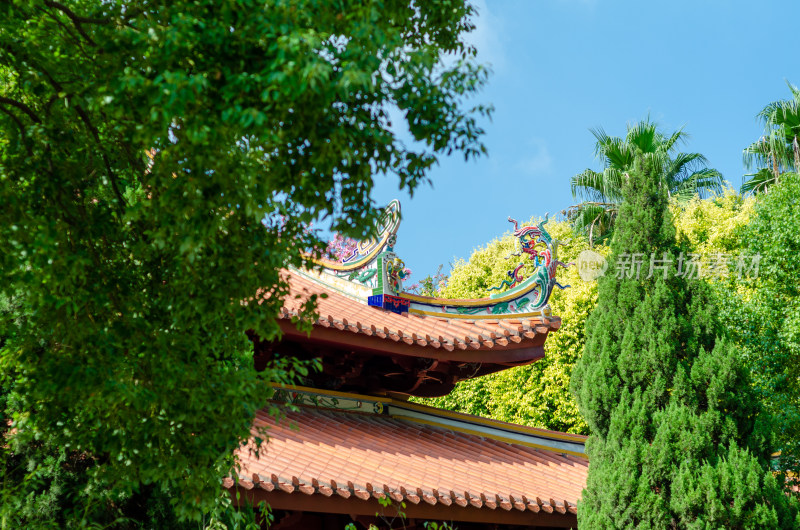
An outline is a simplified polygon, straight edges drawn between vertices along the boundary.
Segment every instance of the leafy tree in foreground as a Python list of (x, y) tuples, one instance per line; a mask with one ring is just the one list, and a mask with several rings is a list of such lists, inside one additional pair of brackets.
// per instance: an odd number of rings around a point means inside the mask
[[(97, 506), (118, 509), (129, 499), (153, 491), (169, 496), (179, 517), (197, 517), (215, 504), (234, 449), (248, 436), (254, 412), (265, 404), (272, 381), (288, 381), (299, 367), (284, 359), (260, 374), (255, 371), (246, 329), (268, 340), (279, 331), (274, 317), (287, 286), (279, 270), (303, 263), (302, 253), (318, 244), (302, 227), (327, 216), (333, 229), (357, 238), (367, 232), (379, 212), (371, 198), (373, 175), (394, 174), (402, 187), (414, 190), (440, 155), (456, 151), (469, 158), (483, 151), (476, 119), (487, 109), (464, 109), (462, 100), (481, 87), (485, 72), (474, 63), (474, 50), (462, 41), (473, 9), (462, 0), (440, 2), (188, 1), (153, 2), (17, 0), (0, 5), (0, 296), (7, 297), (12, 314), (1, 322), (0, 372), (7, 404), (0, 425), (11, 419), (14, 430), (0, 443), (5, 465), (35, 446), (58, 452), (49, 471), (64, 456), (88, 461), (82, 483), (69, 500), (76, 510), (49, 524), (67, 526)], [(20, 504), (41, 496), (51, 482), (37, 479), (49, 464), (45, 456), (3, 468), (3, 484), (16, 488), (0, 507), (2, 524), (31, 527), (48, 521), (20, 520)], [(415, 142), (408, 148), (397, 140), (387, 118), (398, 107)], [(266, 295), (259, 303), (246, 303), (261, 287)]]
[(741, 192), (764, 192), (772, 186), (780, 182), (783, 174), (800, 171), (800, 89), (787, 82), (792, 95), (791, 99), (769, 103), (757, 116), (764, 126), (764, 134), (761, 139), (747, 147), (743, 154), (744, 162), (747, 169), (757, 168), (757, 172), (744, 176), (752, 177), (743, 183)]
[[(595, 282), (584, 282), (579, 278), (577, 268), (572, 267), (559, 272), (560, 283), (572, 286), (564, 290), (554, 290), (550, 300), (553, 314), (562, 318), (562, 327), (555, 333), (550, 334), (545, 345), (546, 357), (532, 364), (511, 369), (459, 383), (449, 395), (420, 401), (438, 407), (531, 426), (581, 434), (588, 434), (587, 425), (580, 416), (573, 396), (569, 390), (569, 385), (572, 369), (583, 350), (585, 321), (596, 302), (597, 290)], [(516, 263), (504, 258), (515, 250), (515, 239), (510, 233), (473, 252), (468, 261), (459, 260), (452, 271), (447, 284), (437, 295), (450, 298), (481, 297), (487, 295), (487, 289), (507, 278), (506, 271)], [(553, 237), (567, 243), (558, 247), (560, 260), (572, 263), (588, 245), (583, 239), (575, 236), (569, 222), (551, 222), (547, 226)], [(526, 274), (532, 273), (532, 264), (527, 264)], [(595, 251), (606, 252), (605, 247), (595, 247)], [(533, 218), (529, 224), (537, 222)]]
[(759, 197), (752, 220), (742, 234), (748, 253), (760, 255), (759, 274), (750, 286), (752, 294), (746, 299), (745, 310), (735, 318), (756, 375), (757, 389), (776, 418), (777, 448), (782, 451), (781, 466), (793, 472), (796, 480), (800, 472), (800, 270), (797, 265), (800, 252), (800, 208), (796, 205), (800, 191), (800, 175), (787, 173), (766, 195)]
[[(578, 511), (579, 525), (585, 528), (790, 528), (800, 523), (769, 469), (770, 443), (769, 430), (760, 418), (759, 404), (734, 346), (722, 336), (706, 284), (677, 276), (676, 266), (681, 250), (675, 242), (675, 230), (667, 206), (667, 189), (659, 175), (663, 167), (650, 157), (642, 154), (621, 182), (623, 200), (612, 245), (612, 272), (599, 280), (598, 305), (588, 320), (586, 350), (573, 371), (572, 384), (582, 414), (592, 433), (586, 447), (592, 466)], [(652, 255), (663, 261), (650, 279), (648, 263), (638, 278), (635, 271), (623, 265), (633, 254)]]
[(681, 203), (686, 202), (696, 195), (708, 191), (722, 191), (722, 176), (717, 170), (706, 167), (707, 159), (699, 153), (683, 153), (677, 151), (679, 145), (688, 139), (688, 135), (682, 129), (667, 135), (648, 119), (628, 126), (625, 138), (609, 136), (603, 129), (590, 131), (596, 137), (595, 154), (603, 163), (603, 169), (600, 173), (590, 169), (571, 177), (572, 197), (584, 201), (569, 209), (569, 216), (576, 228), (585, 233), (591, 243), (610, 237), (622, 197), (622, 177), (625, 172), (631, 170), (638, 153), (646, 153), (655, 160), (660, 169), (658, 176), (664, 183), (669, 195)]
[(795, 203), (800, 190), (800, 180), (795, 174), (785, 173), (780, 182), (765, 195), (742, 197), (729, 190), (722, 196), (713, 199), (693, 200), (683, 208), (671, 207), (679, 235), (685, 236), (693, 251), (712, 258), (719, 253), (728, 254), (733, 261), (742, 254), (750, 265), (755, 256), (760, 256), (758, 271), (752, 270), (742, 278), (733, 272), (727, 277), (709, 276), (709, 282), (717, 298), (721, 317), (737, 344), (742, 358), (751, 371), (757, 398), (767, 409), (775, 421), (776, 449), (781, 451), (780, 468), (800, 477), (800, 371), (797, 367), (800, 363), (800, 322), (798, 305), (800, 277), (795, 266), (797, 256), (800, 252), (800, 218)]

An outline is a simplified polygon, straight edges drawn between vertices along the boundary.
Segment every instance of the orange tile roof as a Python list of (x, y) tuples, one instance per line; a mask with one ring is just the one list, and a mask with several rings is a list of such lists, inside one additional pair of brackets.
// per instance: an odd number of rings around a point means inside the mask
[[(523, 427), (381, 398), (358, 396), (337, 395), (343, 400), (333, 402), (338, 406), (353, 402), (368, 411), (358, 399), (374, 400), (375, 412), (349, 411), (301, 406), (278, 423), (264, 410), (257, 415), (253, 432), (255, 436), (260, 428), (268, 427), (269, 442), (262, 448), (258, 459), (247, 447), (237, 451), (242, 466), (238, 485), (247, 490), (270, 492), (348, 499), (353, 497), (364, 500), (387, 496), (398, 502), (484, 509), (554, 514), (576, 514), (576, 505), (586, 481), (588, 462), (585, 457), (558, 448), (566, 446), (582, 448), (585, 437)], [(438, 418), (443, 422), (437, 425), (422, 418)], [(445, 428), (446, 421), (462, 427)], [(553, 449), (542, 448), (541, 443), (553, 444)], [(232, 487), (234, 482), (229, 478), (225, 486)]]
[(326, 297), (317, 299), (319, 318), (315, 323), (315, 328), (328, 328), (332, 330), (348, 331), (361, 336), (440, 352), (436, 356), (460, 350), (475, 351), (510, 352), (499, 361), (516, 362), (535, 358), (529, 353), (525, 354), (521, 351), (514, 355), (513, 350), (528, 350), (541, 347), (548, 333), (558, 329), (561, 324), (560, 318), (548, 316), (532, 318), (510, 318), (491, 320), (474, 320), (452, 319), (413, 314), (397, 314), (367, 305), (365, 301), (354, 299), (292, 270), (290, 274), (290, 293), (285, 299), (282, 317), (287, 320), (296, 315), (301, 306), (311, 295), (325, 293)]

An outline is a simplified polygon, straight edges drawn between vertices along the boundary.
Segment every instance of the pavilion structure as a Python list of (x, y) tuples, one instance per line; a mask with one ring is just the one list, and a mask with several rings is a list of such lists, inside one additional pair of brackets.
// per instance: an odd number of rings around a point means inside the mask
[[(547, 303), (556, 281), (558, 243), (549, 236), (544, 224), (520, 227), (514, 222), (521, 262), (491, 297), (459, 300), (426, 297), (403, 291), (404, 264), (393, 251), (399, 220), (399, 202), (391, 202), (377, 237), (357, 244), (341, 240), (334, 259), (320, 260), (313, 270), (287, 270), (290, 293), (285, 299), (280, 322), (282, 339), (268, 343), (252, 335), (257, 368), (280, 356), (319, 360), (322, 370), (309, 374), (302, 386), (276, 386), (272, 401), (292, 405), (278, 422), (266, 409), (256, 416), (251, 444), (238, 450), (240, 476), (226, 480), (226, 487), (254, 504), (264, 500), (272, 509), (275, 529), (341, 529), (351, 522), (358, 528), (423, 528), (424, 521), (445, 521), (460, 529), (576, 528), (577, 501), (585, 484), (588, 464), (584, 451), (585, 437), (510, 424), (408, 402), (410, 396), (426, 397), (447, 395), (457, 382), (541, 360), (547, 335), (560, 327), (560, 318), (553, 316)], [(309, 332), (297, 330), (296, 322), (303, 303), (316, 294), (318, 315)], [(526, 279), (520, 275), (525, 259), (534, 261), (534, 273)], [(269, 442), (256, 449), (254, 440), (267, 428)]]

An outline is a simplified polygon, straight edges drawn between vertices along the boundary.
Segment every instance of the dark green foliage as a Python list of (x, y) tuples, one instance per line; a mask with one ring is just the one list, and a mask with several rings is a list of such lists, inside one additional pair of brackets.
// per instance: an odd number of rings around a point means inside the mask
[(738, 329), (756, 377), (757, 389), (775, 417), (777, 424), (778, 449), (782, 451), (781, 465), (797, 474), (800, 470), (800, 270), (797, 265), (800, 254), (800, 209), (797, 204), (800, 193), (800, 174), (784, 173), (781, 181), (758, 199), (754, 216), (742, 235), (748, 252), (752, 255), (760, 254), (759, 275), (752, 283), (752, 295), (745, 301), (743, 314), (738, 315)]
[[(706, 283), (676, 276), (675, 265), (682, 250), (675, 242), (675, 230), (667, 206), (667, 191), (658, 175), (660, 166), (647, 156), (639, 156), (633, 169), (622, 178), (622, 201), (612, 248), (609, 272), (600, 280), (597, 307), (588, 319), (586, 348), (572, 375), (572, 388), (592, 434), (586, 448), (591, 462), (589, 480), (579, 507), (579, 524), (585, 528), (790, 528), (796, 523), (788, 498), (781, 491), (768, 466), (771, 446), (768, 426), (763, 424), (756, 395), (733, 345), (723, 337)], [(647, 256), (640, 277), (618, 279), (620, 260), (637, 253)], [(674, 261), (666, 279), (658, 269), (648, 280), (650, 253)]]
[(32, 443), (19, 448), (7, 457), (3, 471), (3, 491), (0, 495), (3, 503), (4, 528), (77, 528), (88, 526), (134, 529), (163, 529), (167, 530), (196, 529), (197, 523), (179, 521), (171, 502), (174, 492), (152, 486), (141, 486), (138, 490), (125, 494), (97, 491), (85, 492), (87, 477), (96, 464), (88, 455), (68, 451), (40, 443)]
[[(12, 420), (16, 433), (0, 443), (5, 457), (23, 458), (31, 450), (43, 455), (26, 461), (25, 472), (55, 475), (76, 459), (89, 459), (84, 474), (71, 475), (84, 506), (130, 499), (152, 487), (171, 500), (176, 516), (196, 519), (215, 506), (235, 448), (250, 435), (251, 420), (270, 395), (270, 381), (288, 381), (308, 368), (283, 358), (262, 373), (255, 372), (247, 329), (268, 340), (278, 332), (275, 316), (287, 287), (279, 272), (289, 265), (300, 265), (317, 243), (307, 224), (326, 217), (335, 229), (356, 237), (369, 231), (379, 211), (370, 196), (373, 175), (393, 174), (402, 187), (414, 190), (440, 155), (455, 151), (471, 157), (483, 151), (475, 119), (487, 109), (463, 110), (463, 98), (479, 89), (486, 73), (473, 63), (474, 50), (462, 43), (472, 9), (461, 0), (434, 3), (210, 0), (151, 2), (62, 0), (0, 3), (0, 295), (14, 298), (14, 315), (1, 323), (0, 371), (9, 401), (1, 421)], [(416, 142), (410, 148), (397, 141), (388, 117), (397, 108)], [(24, 480), (5, 489), (23, 500), (42, 492), (36, 481)], [(0, 517), (15, 516), (14, 504), (2, 503)]]

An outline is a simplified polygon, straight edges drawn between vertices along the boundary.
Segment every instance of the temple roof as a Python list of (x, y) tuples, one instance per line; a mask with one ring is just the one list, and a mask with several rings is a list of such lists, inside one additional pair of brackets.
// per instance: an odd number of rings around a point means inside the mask
[[(306, 528), (303, 513), (347, 514), (354, 518), (396, 514), (399, 504), (410, 519), (457, 521), (475, 526), (489, 523), (567, 528), (576, 526), (577, 502), (585, 485), (588, 463), (584, 453), (585, 437), (504, 423), (410, 403), (396, 397), (447, 395), (457, 382), (541, 359), (547, 334), (560, 328), (561, 320), (551, 314), (548, 299), (557, 283), (556, 270), (567, 265), (557, 260), (558, 241), (551, 239), (543, 223), (521, 227), (512, 219), (518, 243), (517, 263), (500, 286), (491, 287), (484, 298), (453, 300), (422, 296), (402, 288), (408, 270), (393, 250), (399, 219), (399, 203), (392, 201), (374, 238), (356, 243), (340, 237), (329, 258), (314, 260), (314, 268), (285, 270), (289, 287), (278, 322), (283, 333), (277, 340), (263, 341), (251, 331), (256, 368), (264, 367), (274, 358), (318, 359), (321, 371), (309, 371), (301, 387), (276, 387), (273, 402), (291, 405), (280, 422), (271, 416), (274, 406), (258, 412), (249, 445), (236, 451), (241, 466), (237, 480), (227, 479), (225, 485), (254, 503), (265, 501), (286, 516), (286, 528)], [(313, 296), (317, 313), (308, 326), (298, 326), (298, 320)], [(529, 260), (535, 264), (532, 275), (524, 279), (522, 272)], [(257, 447), (255, 440), (267, 437), (270, 443)]]
[[(376, 228), (376, 237), (361, 241), (349, 240), (338, 235), (330, 244), (327, 257), (310, 258), (323, 272), (316, 277), (321, 281), (373, 306), (401, 314), (408, 313), (445, 318), (449, 320), (487, 320), (540, 317), (550, 316), (549, 298), (554, 288), (566, 288), (557, 282), (557, 271), (570, 265), (558, 260), (557, 251), (562, 242), (552, 237), (546, 229), (547, 217), (539, 224), (520, 227), (517, 221), (509, 217), (508, 221), (514, 223), (515, 251), (506, 257), (513, 268), (507, 271), (507, 277), (498, 285), (489, 287), (483, 297), (470, 299), (445, 299), (421, 295), (404, 289), (403, 281), (410, 273), (404, 262), (394, 251), (400, 219), (400, 203), (395, 200), (388, 205), (381, 225)], [(533, 271), (525, 278), (526, 267), (533, 264)]]
[[(308, 273), (293, 271), (290, 275), (290, 293), (285, 299), (282, 317), (287, 322), (298, 312), (311, 295), (326, 295), (317, 299), (319, 318), (314, 322), (315, 332), (325, 329), (333, 331), (337, 341), (349, 343), (358, 339), (363, 346), (369, 344), (383, 352), (401, 350), (405, 355), (471, 362), (525, 363), (543, 356), (542, 346), (548, 333), (559, 329), (561, 322), (559, 317), (545, 316), (528, 318), (508, 317), (496, 319), (465, 320), (409, 313), (397, 314), (367, 305), (365, 301), (328, 285)], [(292, 324), (282, 326), (287, 333), (294, 334)], [(335, 331), (349, 332), (341, 335)]]
[[(302, 383), (316, 388), (373, 394), (399, 393), (425, 397), (441, 396), (450, 392), (457, 382), (533, 362), (544, 357), (544, 343), (550, 331), (557, 330), (561, 324), (560, 318), (546, 315), (524, 318), (513, 316), (502, 318), (472, 320), (406, 312), (400, 314), (367, 304), (351, 285), (337, 286), (336, 279), (323, 272), (292, 270), (287, 272), (290, 290), (285, 298), (279, 321), (283, 334), (279, 340), (264, 343), (254, 336), (256, 367), (265, 366), (273, 357), (290, 356), (299, 359), (319, 359), (323, 370), (310, 372)], [(297, 325), (297, 318), (311, 296), (316, 296), (318, 318), (311, 320), (311, 329)]]
[[(291, 387), (277, 392), (275, 400), (294, 403), (296, 409), (277, 422), (266, 410), (258, 413), (253, 430), (254, 437), (266, 426), (269, 440), (256, 457), (253, 443), (237, 452), (242, 465), (238, 487), (255, 501), (266, 500), (275, 509), (303, 509), (309, 511), (373, 514), (381, 508), (376, 500), (386, 496), (397, 502), (406, 502), (409, 514), (425, 509), (419, 516), (458, 521), (507, 522), (511, 524), (540, 524), (546, 520), (548, 526), (574, 526), (577, 501), (585, 484), (588, 462), (583, 453), (585, 437), (514, 425), (391, 399)], [(232, 488), (235, 484), (229, 479), (225, 486)]]
[[(557, 269), (566, 265), (557, 259), (558, 242), (545, 229), (547, 219), (536, 225), (520, 227), (513, 218), (518, 251), (510, 255), (517, 263), (500, 286), (489, 288), (485, 297), (470, 299), (446, 299), (419, 295), (404, 289), (403, 280), (409, 274), (403, 262), (394, 252), (400, 209), (398, 201), (391, 202), (375, 237), (359, 242), (338, 237), (326, 258), (310, 259), (309, 268), (285, 270), (290, 290), (285, 297), (279, 324), (284, 334), (279, 341), (266, 342), (254, 335), (256, 367), (265, 367), (274, 357), (291, 356), (302, 360), (319, 359), (323, 370), (310, 374), (303, 383), (313, 387), (373, 394), (398, 393), (429, 397), (447, 395), (457, 382), (532, 362), (544, 356), (544, 343), (549, 332), (559, 329), (561, 320), (552, 316), (548, 301), (554, 287), (564, 288), (556, 279)], [(308, 326), (296, 326), (313, 299), (319, 315)], [(532, 260), (534, 267), (527, 279), (522, 272)]]

